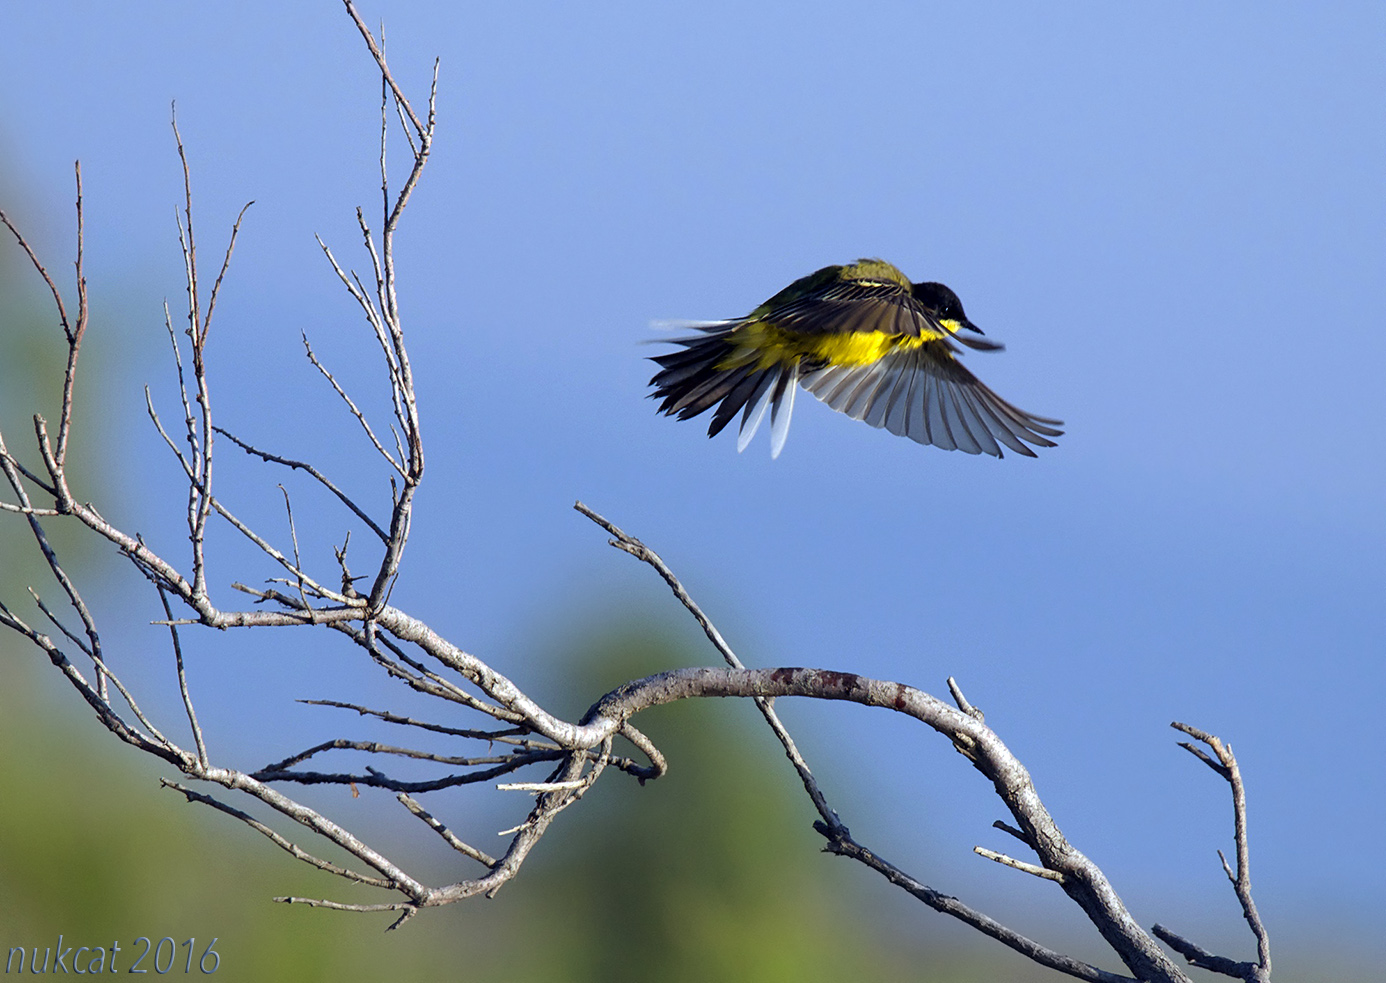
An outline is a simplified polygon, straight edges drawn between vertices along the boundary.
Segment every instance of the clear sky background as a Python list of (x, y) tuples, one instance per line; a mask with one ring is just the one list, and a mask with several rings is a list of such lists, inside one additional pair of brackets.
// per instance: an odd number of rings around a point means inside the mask
[[(535, 691), (566, 633), (642, 615), (695, 639), (659, 583), (568, 507), (579, 497), (660, 551), (752, 665), (822, 665), (907, 682), (939, 694), (951, 674), (1023, 760), (1069, 838), (1105, 866), (1143, 923), (1210, 924), (1247, 946), (1213, 850), (1232, 846), (1227, 789), (1175, 744), (1174, 718), (1228, 738), (1248, 779), (1257, 896), (1269, 923), (1313, 927), (1380, 907), (1380, 864), (1358, 849), (1386, 807), (1384, 438), (1386, 341), (1386, 9), (1379, 4), (705, 3), (365, 4), (370, 23), (384, 16), (392, 64), (421, 108), (433, 57), (441, 58), (438, 144), (400, 239), (401, 292), (425, 419), (429, 469), (396, 602)], [(7, 202), (59, 270), (70, 255), (71, 161), (82, 158), (88, 211), (87, 268), (106, 351), (126, 382), (114, 418), (138, 430), (144, 381), (172, 413), (160, 304), (183, 296), (173, 216), (182, 185), (167, 119), (173, 99), (192, 165), (202, 259), (210, 269), (240, 205), (253, 198), (212, 340), (220, 424), (290, 456), (311, 456), (384, 513), (387, 479), (301, 354), (300, 329), (378, 417), (385, 409), (366, 328), (321, 257), (313, 233), (363, 271), (352, 209), (378, 216), (378, 80), (340, 6), (323, 3), (16, 4), (4, 16), (0, 127)], [(947, 282), (1005, 353), (967, 355), (967, 364), (1009, 401), (1068, 424), (1056, 450), (998, 461), (918, 446), (800, 399), (784, 455), (771, 462), (765, 434), (738, 456), (734, 437), (657, 416), (645, 398), (652, 319), (739, 316), (803, 273), (877, 255), (916, 278)], [(856, 707), (787, 708), (853, 831), (936, 886), (1019, 913), (1068, 902), (972, 855), (974, 842), (1009, 851), (983, 781), (932, 734)], [(235, 638), (196, 640), (209, 658), (192, 671), (220, 740), (253, 767), (321, 729), (294, 721), (294, 696), (378, 697), (385, 684), (339, 648), (306, 635), (247, 654)], [(176, 554), (182, 494), (157, 441), (141, 431), (114, 445), (125, 498), (111, 509)], [(223, 448), (222, 491), (246, 514), (282, 535), (281, 476)], [(304, 547), (324, 571), (347, 523), (296, 505)], [(135, 679), (163, 679), (131, 629), (122, 659)], [(274, 574), (228, 563), (212, 571), (230, 607), (229, 582)], [(135, 591), (119, 602), (154, 618), (153, 599)], [(263, 722), (233, 717), (241, 699), (262, 707)], [(574, 715), (601, 694), (596, 687), (568, 698)], [(328, 694), (315, 674), (327, 664), (342, 686)]]

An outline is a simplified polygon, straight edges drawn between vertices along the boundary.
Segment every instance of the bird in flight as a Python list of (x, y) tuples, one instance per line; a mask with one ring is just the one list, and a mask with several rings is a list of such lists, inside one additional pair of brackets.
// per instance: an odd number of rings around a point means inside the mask
[(1031, 447), (1053, 447), (1063, 421), (1024, 412), (1000, 397), (961, 364), (959, 344), (982, 352), (1002, 349), (967, 319), (957, 294), (939, 282), (912, 283), (896, 266), (878, 259), (863, 259), (854, 264), (827, 266), (790, 284), (746, 316), (733, 320), (683, 323), (701, 333), (668, 341), (681, 349), (651, 358), (661, 367), (650, 381), (661, 412), (686, 420), (716, 407), (708, 431), (711, 438), (741, 413), (738, 451), (745, 449), (768, 411), (771, 422), (771, 454), (777, 458), (785, 442), (799, 385), (833, 409), (894, 434), (945, 449), (1003, 457), (1002, 446), (1022, 455), (1036, 457)]

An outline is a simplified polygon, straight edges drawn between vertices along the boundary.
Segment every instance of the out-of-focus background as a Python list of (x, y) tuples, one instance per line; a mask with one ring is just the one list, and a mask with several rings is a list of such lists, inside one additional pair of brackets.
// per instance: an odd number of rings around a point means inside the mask
[[(1144, 926), (1159, 921), (1240, 959), (1254, 953), (1214, 851), (1232, 848), (1227, 788), (1176, 745), (1175, 718), (1230, 740), (1248, 779), (1255, 892), (1286, 978), (1357, 979), (1382, 960), (1379, 871), (1358, 842), (1386, 806), (1383, 617), (1386, 201), (1386, 10), (1379, 5), (860, 4), (614, 4), (366, 4), (401, 81), (421, 109), (434, 56), (441, 58), (438, 142), (399, 239), (402, 299), (425, 419), (429, 469), (396, 602), (572, 716), (626, 677), (716, 659), (658, 581), (569, 508), (579, 497), (660, 550), (750, 664), (836, 667), (941, 691), (951, 674), (1027, 765), (1069, 839), (1103, 866)], [(501, 896), (424, 914), (386, 937), (382, 919), (271, 905), (274, 894), (365, 898), (299, 866), (247, 829), (157, 788), (164, 769), (113, 743), (34, 650), (0, 637), (0, 948), (214, 937), (231, 979), (1051, 979), (844, 862), (818, 855), (809, 806), (748, 705), (680, 706), (649, 714), (674, 767), (644, 790), (615, 779), (570, 813)], [(175, 222), (182, 181), (168, 120), (172, 100), (191, 161), (200, 259), (212, 274), (238, 209), (252, 199), (210, 343), (218, 423), (270, 449), (315, 462), (383, 514), (388, 476), (302, 354), (300, 331), (379, 422), (387, 411), (371, 339), (312, 238), (365, 272), (353, 208), (379, 226), (379, 78), (340, 5), (255, 3), (29, 4), (6, 12), (0, 76), (0, 200), (71, 294), (73, 159), (82, 159), (93, 319), (77, 416), (78, 487), (110, 516), (174, 557), (187, 550), (179, 474), (143, 415), (145, 383), (168, 421), (179, 419), (161, 305), (184, 300)], [(1069, 433), (1037, 459), (980, 459), (914, 445), (802, 400), (783, 456), (656, 416), (645, 395), (652, 319), (737, 316), (816, 267), (876, 255), (953, 287), (1004, 354), (968, 354), (968, 365), (1018, 406), (1066, 420)], [(931, 732), (878, 711), (779, 704), (854, 834), (922, 879), (1045, 941), (1119, 970), (1058, 889), (973, 856), (974, 843), (1010, 851), (986, 784)], [(398, 736), (299, 697), (415, 709), (354, 651), (309, 631), (186, 635), (190, 682), (215, 753), (249, 770), (331, 737)], [(104, 626), (108, 657), (172, 733), (183, 733), (156, 599), (107, 551), (57, 533)], [(43, 289), (11, 243), (0, 244), (0, 421), (11, 446), (24, 446), (35, 408), (52, 416), (62, 352)], [(231, 506), (286, 544), (280, 481), (290, 488), (306, 560), (325, 572), (349, 522), (308, 487), (222, 446), (217, 481)], [(467, 873), (384, 795), (304, 794), (448, 881)], [(524, 815), (522, 795), (478, 789), (424, 802), (484, 849)], [(4, 601), (33, 616), (24, 583), (55, 596), (14, 517), (0, 523)], [(275, 569), (220, 531), (211, 575), (222, 605)]]

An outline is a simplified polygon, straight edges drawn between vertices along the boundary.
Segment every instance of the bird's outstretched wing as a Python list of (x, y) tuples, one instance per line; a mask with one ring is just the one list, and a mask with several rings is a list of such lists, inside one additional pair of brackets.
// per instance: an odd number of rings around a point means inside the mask
[(804, 388), (835, 410), (892, 433), (946, 449), (1003, 457), (1002, 445), (1023, 456), (1036, 456), (1026, 443), (1041, 447), (1056, 446), (1050, 437), (1061, 436), (1060, 421), (1024, 412), (1000, 397), (957, 361), (945, 340), (896, 351), (869, 365), (829, 366), (803, 372), (801, 381)]

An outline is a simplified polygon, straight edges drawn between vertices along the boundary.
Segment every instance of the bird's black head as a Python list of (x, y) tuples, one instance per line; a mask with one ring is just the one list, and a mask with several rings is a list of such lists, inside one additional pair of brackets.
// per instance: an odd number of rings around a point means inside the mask
[(913, 283), (912, 288), (915, 299), (942, 318), (965, 320), (965, 315), (958, 295), (944, 284), (933, 282)]
[(958, 322), (961, 326), (979, 334), (984, 333), (967, 319), (961, 302), (957, 294), (945, 285), (935, 282), (924, 282), (912, 284), (913, 297), (941, 321), (949, 320)]

